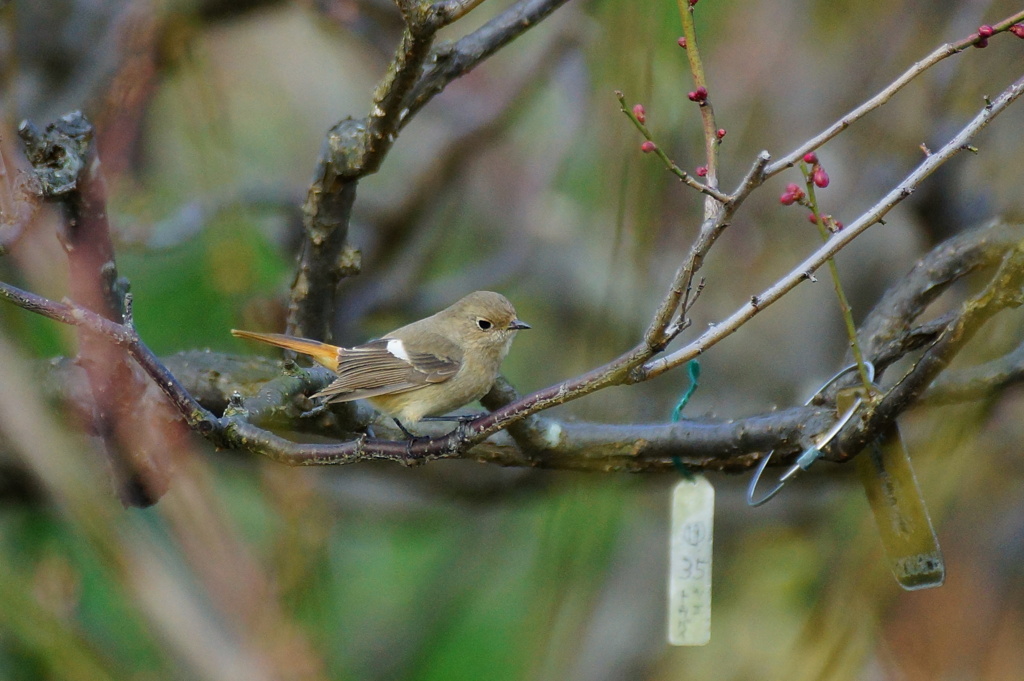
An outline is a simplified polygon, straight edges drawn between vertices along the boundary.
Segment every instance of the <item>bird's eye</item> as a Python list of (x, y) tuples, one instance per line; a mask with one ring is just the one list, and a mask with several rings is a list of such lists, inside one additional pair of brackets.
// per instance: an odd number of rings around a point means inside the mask
[(489, 330), (493, 325), (489, 320), (481, 318), (477, 320), (478, 327), (482, 330)]

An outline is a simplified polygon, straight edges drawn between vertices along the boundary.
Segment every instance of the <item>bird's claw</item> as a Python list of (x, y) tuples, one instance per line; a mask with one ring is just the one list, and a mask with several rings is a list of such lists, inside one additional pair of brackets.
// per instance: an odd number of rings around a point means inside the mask
[(318, 405), (307, 411), (300, 413), (299, 418), (311, 418), (316, 416), (322, 413), (326, 408), (326, 404), (322, 403)]

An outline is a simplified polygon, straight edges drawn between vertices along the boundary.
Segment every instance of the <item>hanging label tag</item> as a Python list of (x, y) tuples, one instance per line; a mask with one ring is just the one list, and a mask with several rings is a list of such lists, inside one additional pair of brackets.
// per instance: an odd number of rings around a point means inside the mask
[(671, 645), (688, 646), (706, 645), (710, 640), (712, 548), (713, 538), (714, 489), (704, 476), (698, 475), (691, 480), (683, 480), (673, 488), (670, 539), (670, 551), (668, 641)]
[(893, 424), (889, 431), (869, 446), (858, 459), (857, 466), (879, 529), (892, 572), (900, 586), (909, 591), (942, 586), (945, 576), (944, 559), (905, 447), (897, 426)]
[[(942, 586), (945, 576), (944, 559), (906, 449), (895, 422), (857, 458), (857, 468), (880, 533), (881, 540), (892, 572), (899, 585), (906, 590), (916, 590)], [(842, 410), (845, 397), (842, 390), (837, 397), (837, 406)]]

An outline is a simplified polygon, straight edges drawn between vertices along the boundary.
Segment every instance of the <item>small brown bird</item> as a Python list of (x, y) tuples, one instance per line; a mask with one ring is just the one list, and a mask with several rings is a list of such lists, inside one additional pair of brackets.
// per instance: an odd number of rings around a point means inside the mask
[(337, 374), (337, 379), (311, 398), (326, 397), (325, 403), (366, 399), (378, 410), (395, 418), (406, 433), (400, 421), (415, 422), (427, 417), (445, 414), (483, 396), (492, 386), (517, 331), (531, 327), (518, 319), (514, 307), (503, 295), (477, 290), (432, 316), (399, 328), (365, 344), (347, 348), (281, 334), (267, 334), (238, 330), (230, 331), (234, 336), (251, 339), (303, 353)]

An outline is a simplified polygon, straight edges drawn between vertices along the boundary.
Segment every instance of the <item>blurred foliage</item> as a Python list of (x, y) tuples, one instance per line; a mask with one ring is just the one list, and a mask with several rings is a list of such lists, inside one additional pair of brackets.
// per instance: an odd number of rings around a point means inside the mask
[(138, 307), (135, 319), (141, 334), (154, 339), (150, 345), (157, 353), (167, 353), (190, 347), (225, 349), (236, 347), (223, 330), (234, 325), (246, 302), (262, 295), (269, 297), (279, 294), (290, 273), (289, 263), (280, 251), (265, 239), (252, 221), (243, 213), (225, 217), (210, 224), (194, 238), (163, 251), (127, 252), (119, 258), (120, 273), (132, 282), (133, 296), (147, 303)]
[[(109, 490), (44, 466), (102, 465), (95, 443), (39, 422), (35, 382), (15, 379), (26, 405), (0, 422), (4, 447), (45, 481), (46, 498), (0, 505), (0, 677), (7, 679), (559, 679), (1017, 679), (1024, 676), (1024, 593), (1021, 392), (1013, 389), (989, 404), (915, 410), (902, 425), (948, 561), (948, 585), (935, 591), (902, 594), (887, 573), (868, 508), (850, 470), (825, 464), (759, 511), (742, 505), (743, 480), (719, 476), (712, 644), (702, 649), (668, 649), (663, 634), (668, 479), (503, 471), (460, 462), (409, 470), (367, 465), (338, 470), (293, 470), (193, 442), (168, 495), (153, 510), (116, 510)], [(535, 328), (518, 339), (504, 371), (522, 392), (540, 388), (604, 362), (634, 344), (700, 221), (701, 201), (638, 149), (640, 139), (616, 107), (615, 88), (644, 105), (659, 145), (688, 170), (702, 163), (698, 112), (692, 104), (675, 3), (575, 2), (452, 86), (407, 127), (381, 172), (360, 184), (351, 241), (364, 252), (364, 274), (346, 284), (337, 337), (354, 342), (435, 310), (473, 288), (501, 289)], [(200, 347), (249, 352), (226, 333), (233, 325), (279, 330), (291, 275), (300, 206), (325, 129), (344, 116), (363, 116), (396, 38), (394, 7), (369, 1), (239, 3), (207, 13), (202, 2), (15, 2), (3, 6), (3, 119), (46, 119), (83, 106), (99, 125), (122, 275), (131, 279), (139, 332), (159, 354)], [(778, 156), (866, 98), (930, 50), (1016, 9), (1008, 2), (770, 0), (756, 3), (702, 0), (696, 19), (717, 116), (728, 132), (722, 147), (723, 186), (735, 184), (762, 147)], [(937, 144), (1019, 72), (1021, 42), (1001, 35), (989, 47), (955, 56), (819, 152), (834, 182), (820, 197), (825, 211), (849, 220), (915, 164), (921, 143)], [(859, 318), (930, 244), (996, 214), (1023, 215), (1019, 104), (979, 138), (980, 154), (960, 157), (838, 260)], [(703, 381), (687, 413), (737, 416), (799, 402), (840, 364), (847, 347), (829, 286), (804, 286), (703, 358)], [(814, 247), (818, 237), (800, 210), (778, 206), (777, 197), (793, 173), (755, 195), (712, 254), (694, 331), (726, 315)], [(687, 382), (681, 373), (645, 385), (613, 389), (552, 411), (559, 418), (664, 422)], [(46, 213), (0, 267), (5, 280), (60, 299), (66, 277), (55, 217)], [(0, 308), (1, 336), (17, 343), (19, 362), (0, 363), (0, 375), (11, 376), (20, 362), (73, 352), (73, 332), (6, 305)], [(417, 211), (401, 212), (414, 187), (437, 170), (459, 134), (507, 108), (513, 115), (478, 140)], [(1021, 338), (1020, 318), (1000, 320), (970, 349), (968, 360), (1002, 354)], [(491, 0), (465, 20), (472, 27), (510, 2)], [(28, 428), (36, 448), (18, 447), (11, 423)], [(255, 204), (281, 196), (275, 210)]]

